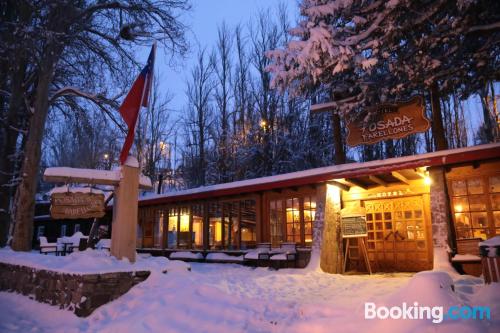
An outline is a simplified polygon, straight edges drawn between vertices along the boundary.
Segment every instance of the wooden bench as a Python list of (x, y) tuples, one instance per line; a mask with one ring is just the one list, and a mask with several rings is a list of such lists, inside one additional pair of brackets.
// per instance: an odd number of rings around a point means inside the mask
[(278, 250), (271, 252), (270, 262), (272, 267), (276, 269), (283, 268), (295, 268), (295, 265), (297, 254), (296, 242), (282, 242)]
[(463, 239), (457, 240), (457, 252), (451, 260), (452, 264), (459, 273), (463, 274), (467, 274), (476, 276), (480, 276), (482, 271), (479, 244), (483, 240), (480, 238), (471, 238), (469, 239)]
[(244, 263), (252, 266), (265, 267), (269, 266), (270, 251), (271, 249), (271, 243), (258, 243), (256, 248), (247, 252), (244, 256)]

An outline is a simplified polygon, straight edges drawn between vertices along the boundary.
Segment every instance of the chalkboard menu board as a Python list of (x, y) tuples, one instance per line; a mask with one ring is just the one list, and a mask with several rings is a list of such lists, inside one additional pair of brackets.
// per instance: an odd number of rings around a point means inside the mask
[(345, 217), (341, 217), (342, 235), (343, 238), (366, 237), (367, 235), (367, 227), (366, 220), (365, 216), (347, 216)]

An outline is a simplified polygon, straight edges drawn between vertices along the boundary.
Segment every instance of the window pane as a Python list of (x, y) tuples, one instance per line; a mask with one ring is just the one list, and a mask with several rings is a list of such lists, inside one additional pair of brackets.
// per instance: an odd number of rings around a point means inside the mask
[(493, 176), (489, 178), (489, 184), (490, 192), (500, 192), (500, 176)]
[(453, 198), (453, 203), (454, 211), (457, 213), (469, 211), (469, 205), (467, 197), (455, 197), (457, 198)]
[(469, 196), (469, 207), (470, 211), (482, 211), (486, 210), (486, 197), (482, 195), (476, 195), (472, 196)]
[(455, 196), (466, 195), (467, 193), (466, 185), (466, 181), (464, 180), (455, 180), (457, 181), (452, 181), (452, 185), (453, 195)]
[(473, 229), (473, 238), (480, 238), (484, 240), (488, 239), (487, 238), (487, 231), (484, 229)]
[(462, 239), (471, 238), (471, 236), (472, 234), (470, 229), (458, 229), (457, 227), (456, 234), (457, 239)]
[(456, 213), (455, 216), (455, 225), (457, 229), (461, 228), (470, 227), (470, 217), (468, 213)]
[(492, 194), (490, 195), (492, 208), (494, 210), (500, 210), (500, 194)]
[(472, 221), (472, 226), (475, 228), (486, 228), (488, 227), (487, 214), (486, 212), (474, 212), (476, 213), (471, 213)]
[(500, 211), (497, 211), (493, 212), (495, 226), (498, 228), (500, 227)]
[(482, 179), (480, 178), (474, 178), (467, 180), (468, 189), (468, 193), (471, 194), (482, 194), (483, 192), (483, 188)]

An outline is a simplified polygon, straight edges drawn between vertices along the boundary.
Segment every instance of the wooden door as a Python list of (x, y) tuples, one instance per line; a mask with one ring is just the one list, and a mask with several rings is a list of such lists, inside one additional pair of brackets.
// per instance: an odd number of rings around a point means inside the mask
[(424, 208), (423, 196), (412, 196), (400, 198), (364, 201), (367, 215), (368, 238), (367, 243), (369, 258), (376, 271), (420, 271), (432, 268), (431, 248), (432, 242), (429, 230), (430, 222)]

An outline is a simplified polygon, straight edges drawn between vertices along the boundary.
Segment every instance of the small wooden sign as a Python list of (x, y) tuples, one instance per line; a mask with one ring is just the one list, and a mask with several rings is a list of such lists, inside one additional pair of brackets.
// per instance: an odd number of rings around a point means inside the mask
[(68, 219), (91, 218), (100, 218), (105, 215), (104, 198), (104, 194), (92, 193), (66, 192), (61, 192), (59, 193), (52, 193), (51, 198), (50, 214), (53, 219)]
[(430, 123), (424, 114), (425, 108), (422, 96), (416, 96), (408, 101), (394, 104), (382, 104), (369, 111), (380, 116), (373, 121), (368, 121), (367, 123), (359, 122), (351, 122), (347, 123), (348, 134), (347, 143), (350, 146), (355, 146), (363, 144), (373, 144), (386, 139), (399, 139), (418, 132), (426, 132), (430, 127)]

